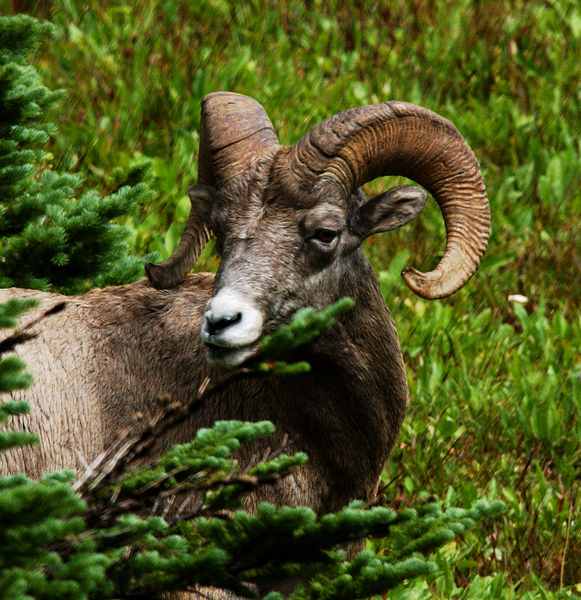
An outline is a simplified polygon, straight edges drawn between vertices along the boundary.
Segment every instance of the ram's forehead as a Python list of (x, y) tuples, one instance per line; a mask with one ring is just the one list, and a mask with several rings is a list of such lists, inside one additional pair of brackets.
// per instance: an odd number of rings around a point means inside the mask
[(309, 209), (305, 209), (298, 211), (307, 226), (312, 223), (316, 223), (324, 220), (328, 222), (333, 222), (338, 226), (344, 226), (346, 221), (346, 215), (344, 207), (342, 207), (326, 202), (320, 202)]
[(348, 201), (333, 190), (318, 190), (310, 187), (287, 188), (276, 187), (270, 191), (266, 197), (266, 205), (282, 209), (287, 209), (299, 211), (306, 210), (327, 210), (331, 209), (344, 212), (348, 207)]

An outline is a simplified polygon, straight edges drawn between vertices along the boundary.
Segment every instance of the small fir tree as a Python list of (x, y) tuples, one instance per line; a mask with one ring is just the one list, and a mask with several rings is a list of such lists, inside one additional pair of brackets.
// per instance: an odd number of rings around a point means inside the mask
[(51, 33), (53, 27), (49, 23), (41, 24), (25, 14), (0, 20), (0, 287), (14, 286), (82, 293), (92, 287), (132, 281), (142, 276), (144, 260), (128, 256), (127, 229), (112, 220), (133, 213), (154, 194), (146, 182), (150, 177), (147, 165), (138, 165), (126, 172), (118, 171), (114, 175), (116, 191), (104, 197), (92, 189), (75, 196), (75, 191), (83, 187), (83, 179), (80, 174), (56, 173), (49, 161), (50, 156), (42, 148), (55, 131), (54, 125), (42, 121), (46, 111), (64, 98), (64, 91), (50, 91), (41, 84), (37, 70), (27, 62), (28, 56), (36, 49), (41, 38)]

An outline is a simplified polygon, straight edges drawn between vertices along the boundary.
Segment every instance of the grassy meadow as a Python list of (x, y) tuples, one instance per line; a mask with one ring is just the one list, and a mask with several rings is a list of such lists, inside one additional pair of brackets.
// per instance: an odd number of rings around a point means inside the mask
[[(451, 506), (469, 506), (478, 495), (502, 499), (508, 506), (504, 516), (438, 552), (439, 575), (426, 582), (411, 582), (389, 598), (544, 598), (567, 586), (581, 593), (581, 279), (581, 6), (577, 0), (390, 0), (231, 1), (223, 0), (49, 1), (15, 0), (5, 11), (27, 12), (57, 25), (56, 38), (44, 44), (34, 61), (48, 87), (66, 89), (69, 95), (51, 116), (59, 131), (48, 147), (45, 167), (84, 173), (89, 184), (107, 192), (115, 186), (115, 169), (150, 160), (156, 175), (157, 198), (131, 224), (135, 252), (168, 255), (178, 242), (190, 208), (186, 193), (196, 176), (200, 99), (207, 93), (223, 89), (252, 96), (265, 107), (283, 143), (292, 144), (324, 118), (351, 107), (387, 100), (401, 100), (422, 105), (453, 121), (479, 158), (491, 204), (492, 228), (488, 251), (478, 272), (464, 289), (447, 300), (428, 302), (412, 295), (398, 275), (406, 264), (429, 270), (443, 253), (444, 228), (433, 200), (416, 221), (399, 231), (368, 239), (365, 248), (377, 271), (387, 303), (397, 323), (410, 383), (410, 405), (398, 444), (385, 469), (385, 496), (390, 504), (418, 503), (428, 494)], [(208, 250), (197, 268), (215, 270), (217, 258)], [(375, 181), (365, 187), (370, 195), (395, 182)]]

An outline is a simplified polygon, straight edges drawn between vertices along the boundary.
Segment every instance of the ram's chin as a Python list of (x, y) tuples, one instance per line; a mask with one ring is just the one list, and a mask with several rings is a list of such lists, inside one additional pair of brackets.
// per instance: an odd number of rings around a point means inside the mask
[(254, 356), (256, 352), (256, 348), (254, 345), (241, 348), (229, 348), (216, 346), (207, 344), (207, 353), (206, 357), (209, 364), (216, 370), (220, 372), (225, 372), (234, 370), (244, 365), (244, 363)]

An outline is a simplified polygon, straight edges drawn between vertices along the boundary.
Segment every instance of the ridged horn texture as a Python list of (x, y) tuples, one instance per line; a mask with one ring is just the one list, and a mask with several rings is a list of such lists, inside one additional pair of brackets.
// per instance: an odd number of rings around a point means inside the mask
[(407, 285), (419, 296), (429, 299), (446, 297), (458, 290), (473, 276), (487, 247), (490, 225), (490, 212), (487, 196), (478, 163), (471, 149), (452, 123), (433, 112), (411, 104), (400, 102), (387, 102), (348, 110), (327, 119), (318, 125), (295, 145), (290, 157), (292, 171), (313, 182), (313, 187), (338, 186), (341, 193), (348, 197), (363, 184), (380, 176), (397, 175), (408, 177), (426, 188), (436, 199), (444, 218), (447, 236), (445, 252), (437, 267), (430, 272), (422, 273), (410, 267), (401, 273)]
[[(198, 165), (198, 183), (213, 187), (221, 185), (236, 177), (244, 177), (253, 163), (264, 151), (273, 147), (278, 148), (278, 141), (271, 122), (261, 105), (253, 99), (235, 93), (217, 92), (205, 96), (202, 100)], [(145, 267), (147, 276), (152, 286), (159, 290), (173, 287), (183, 281), (196, 262), (211, 234), (208, 228), (198, 217), (192, 206), (183, 236), (171, 257), (166, 261), (158, 265), (148, 263)]]

